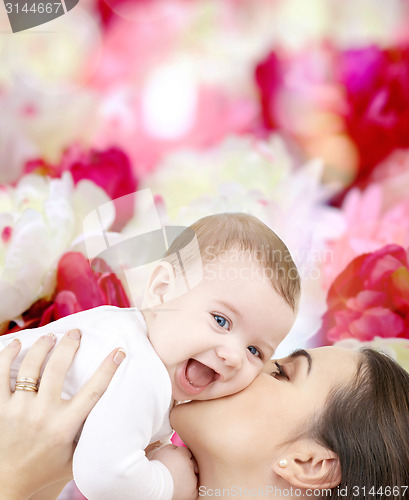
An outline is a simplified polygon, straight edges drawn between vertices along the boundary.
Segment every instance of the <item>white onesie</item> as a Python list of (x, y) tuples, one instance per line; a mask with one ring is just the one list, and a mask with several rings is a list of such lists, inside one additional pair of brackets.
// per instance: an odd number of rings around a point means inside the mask
[(23, 347), (12, 367), (12, 389), (24, 354), (38, 337), (48, 333), (54, 333), (58, 340), (71, 329), (78, 328), (82, 333), (81, 345), (68, 372), (64, 387), (63, 398), (69, 398), (76, 394), (95, 371), (105, 357), (116, 347), (123, 347), (127, 354), (104, 395), (91, 412), (85, 423), (74, 455), (73, 468), (75, 482), (82, 493), (90, 500), (171, 500), (173, 492), (173, 481), (169, 470), (159, 461), (148, 461), (143, 450), (149, 444), (170, 434), (169, 413), (172, 402), (171, 382), (166, 369), (148, 339), (145, 321), (141, 313), (135, 309), (126, 309), (109, 306), (103, 306), (68, 316), (45, 326), (26, 330), (0, 337), (0, 349), (15, 338), (20, 338)]

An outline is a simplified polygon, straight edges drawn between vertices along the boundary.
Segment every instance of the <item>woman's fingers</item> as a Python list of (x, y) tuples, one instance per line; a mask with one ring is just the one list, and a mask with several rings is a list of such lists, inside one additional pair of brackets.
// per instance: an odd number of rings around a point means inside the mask
[(18, 339), (14, 339), (11, 343), (0, 352), (0, 396), (3, 401), (7, 397), (11, 395), (10, 386), (10, 371), (13, 360), (16, 358), (21, 348), (21, 344)]
[[(54, 347), (56, 339), (54, 335), (50, 333), (39, 338), (28, 351), (21, 363), (17, 378), (21, 378), (24, 377), (38, 380), (39, 379), (42, 366), (50, 350)], [(20, 393), (24, 391), (16, 391)]]
[(117, 348), (108, 355), (95, 373), (85, 385), (73, 399), (70, 404), (72, 411), (71, 419), (75, 425), (83, 422), (89, 413), (104, 393), (108, 386), (118, 367), (126, 357), (125, 351), (121, 348)]
[(81, 332), (77, 329), (75, 329), (68, 332), (61, 340), (56, 347), (47, 363), (43, 373), (40, 388), (40, 392), (42, 396), (48, 397), (53, 399), (60, 398), (63, 388), (66, 374), (80, 345)]

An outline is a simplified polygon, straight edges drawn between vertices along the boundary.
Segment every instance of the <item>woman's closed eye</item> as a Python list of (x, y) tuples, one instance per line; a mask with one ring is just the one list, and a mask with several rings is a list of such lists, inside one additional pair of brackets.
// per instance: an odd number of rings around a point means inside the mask
[(283, 366), (276, 361), (274, 363), (278, 370), (279, 371), (271, 373), (272, 376), (278, 379), (284, 379), (289, 381), (290, 379), (283, 367)]
[(212, 314), (215, 320), (221, 328), (228, 330), (232, 329), (231, 328), (231, 322), (226, 318), (225, 317), (218, 314)]

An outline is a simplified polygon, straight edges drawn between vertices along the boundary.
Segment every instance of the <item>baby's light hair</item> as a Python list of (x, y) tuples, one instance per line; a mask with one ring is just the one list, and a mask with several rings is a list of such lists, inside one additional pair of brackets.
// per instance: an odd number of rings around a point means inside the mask
[(184, 266), (194, 262), (200, 257), (203, 265), (211, 261), (227, 251), (236, 249), (256, 259), (262, 268), (268, 271), (271, 282), (274, 288), (290, 306), (295, 313), (297, 311), (301, 292), (300, 277), (296, 266), (286, 245), (270, 228), (254, 216), (243, 213), (222, 213), (204, 217), (195, 222), (179, 235), (171, 244), (164, 259), (172, 264), (177, 275), (183, 273), (177, 253), (189, 246), (194, 231), (200, 251), (200, 256), (192, 252), (183, 259)]

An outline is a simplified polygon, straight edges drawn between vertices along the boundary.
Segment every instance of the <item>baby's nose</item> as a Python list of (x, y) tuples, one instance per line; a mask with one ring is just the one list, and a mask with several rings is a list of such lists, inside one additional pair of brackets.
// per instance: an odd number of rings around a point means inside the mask
[(222, 359), (225, 363), (228, 366), (236, 369), (240, 369), (242, 365), (243, 359), (241, 351), (238, 346), (221, 346), (216, 349), (217, 356)]

